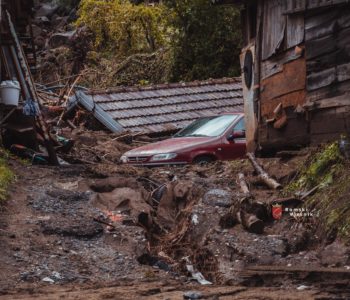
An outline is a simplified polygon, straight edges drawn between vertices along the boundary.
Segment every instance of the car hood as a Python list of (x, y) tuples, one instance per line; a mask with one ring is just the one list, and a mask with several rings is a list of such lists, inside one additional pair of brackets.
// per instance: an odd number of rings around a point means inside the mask
[(149, 156), (162, 153), (171, 153), (178, 152), (185, 149), (195, 147), (212, 141), (218, 137), (183, 137), (181, 138), (172, 138), (164, 140), (159, 142), (153, 143), (140, 147), (130, 150), (123, 155), (130, 156)]

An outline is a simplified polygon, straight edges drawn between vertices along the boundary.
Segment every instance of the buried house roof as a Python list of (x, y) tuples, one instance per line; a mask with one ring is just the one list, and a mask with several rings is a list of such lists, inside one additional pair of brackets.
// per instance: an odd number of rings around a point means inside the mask
[(111, 90), (82, 92), (78, 91), (75, 96), (70, 99), (70, 105), (78, 103), (89, 111), (93, 112), (95, 117), (108, 128), (113, 132), (119, 132), (125, 130), (129, 130), (134, 132), (157, 133), (176, 130), (182, 128), (190, 123), (197, 118), (214, 115), (226, 112), (243, 112), (243, 102), (241, 82), (240, 78), (225, 78), (212, 80), (187, 83), (166, 84), (140, 87), (131, 87), (119, 88)]

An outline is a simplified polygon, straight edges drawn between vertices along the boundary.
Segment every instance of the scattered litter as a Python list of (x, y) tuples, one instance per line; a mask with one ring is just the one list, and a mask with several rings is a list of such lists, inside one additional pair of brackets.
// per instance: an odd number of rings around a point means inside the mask
[(55, 281), (49, 277), (46, 277), (42, 279), (42, 281), (48, 283), (52, 284), (56, 282)]
[(192, 224), (197, 225), (199, 224), (198, 215), (197, 214), (193, 214), (192, 217), (191, 222), (192, 220)]
[(190, 264), (189, 259), (186, 257), (185, 259), (187, 263), (186, 265), (187, 271), (191, 273), (193, 279), (197, 280), (201, 285), (210, 285), (213, 283), (205, 279), (201, 272), (195, 270), (192, 264)]
[(53, 273), (52, 271), (52, 276), (56, 279), (61, 280), (62, 278), (61, 274), (59, 272), (55, 271)]
[(310, 287), (305, 285), (301, 285), (297, 287), (297, 290), (302, 291), (310, 288)]

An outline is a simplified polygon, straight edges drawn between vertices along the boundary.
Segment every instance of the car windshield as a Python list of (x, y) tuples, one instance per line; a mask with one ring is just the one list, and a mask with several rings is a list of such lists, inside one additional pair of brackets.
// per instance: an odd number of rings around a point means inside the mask
[(187, 137), (191, 136), (206, 137), (213, 137), (221, 135), (238, 117), (238, 115), (221, 115), (223, 116), (209, 117), (201, 118), (195, 121), (174, 135), (174, 137)]

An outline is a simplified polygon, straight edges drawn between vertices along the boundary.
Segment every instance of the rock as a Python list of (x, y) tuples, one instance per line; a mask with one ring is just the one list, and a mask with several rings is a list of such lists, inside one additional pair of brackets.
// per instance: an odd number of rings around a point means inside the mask
[(203, 297), (202, 293), (193, 291), (188, 291), (190, 292), (185, 292), (183, 296), (184, 299), (202, 299)]
[(226, 207), (230, 207), (232, 204), (232, 197), (231, 193), (225, 190), (219, 189), (213, 189), (209, 191), (203, 196), (203, 203), (212, 206)]
[(38, 26), (34, 24), (32, 24), (32, 28), (33, 36), (36, 37), (40, 36), (41, 35), (43, 30)]
[(68, 217), (64, 219), (63, 215), (60, 219), (55, 222), (49, 221), (41, 221), (40, 224), (43, 233), (50, 235), (54, 234), (64, 236), (68, 236), (85, 239), (90, 239), (99, 235), (103, 232), (103, 228), (101, 224), (93, 221), (87, 217), (81, 216), (73, 219)]
[(52, 273), (52, 277), (56, 279), (57, 280), (62, 280), (63, 278), (61, 274), (59, 272), (55, 271), (53, 272)]
[(39, 48), (44, 48), (46, 43), (46, 39), (41, 36), (37, 36), (34, 40), (35, 45)]
[(348, 263), (349, 259), (349, 254), (347, 249), (345, 245), (337, 241), (335, 241), (335, 242), (327, 246), (323, 249), (320, 252), (319, 257), (320, 255), (321, 264), (325, 266), (340, 266), (345, 265)]
[(57, 17), (53, 18), (52, 22), (52, 26), (57, 29), (60, 29), (69, 23), (67, 21), (68, 19), (68, 17), (63, 17), (55, 16)]
[(51, 18), (51, 16), (55, 13), (59, 6), (51, 3), (44, 3), (46, 4), (42, 4), (40, 8), (38, 9), (36, 13), (36, 17), (44, 17)]
[(56, 33), (51, 36), (48, 42), (48, 45), (52, 48), (57, 48), (61, 46), (69, 45), (70, 42), (73, 38), (76, 33), (76, 30), (71, 30), (73, 31), (70, 31), (62, 33)]
[(35, 18), (33, 23), (37, 25), (43, 25), (47, 26), (50, 25), (50, 20), (45, 16), (39, 16), (41, 17), (37, 17)]

